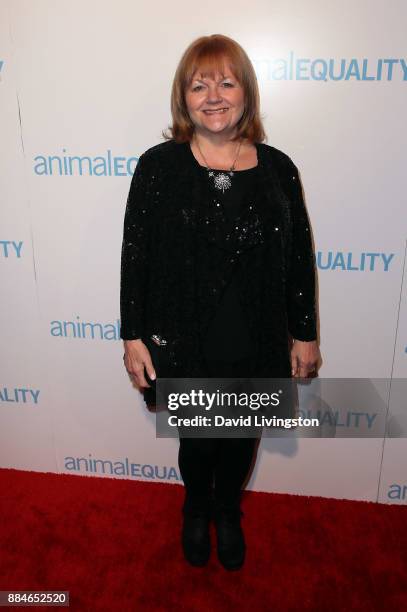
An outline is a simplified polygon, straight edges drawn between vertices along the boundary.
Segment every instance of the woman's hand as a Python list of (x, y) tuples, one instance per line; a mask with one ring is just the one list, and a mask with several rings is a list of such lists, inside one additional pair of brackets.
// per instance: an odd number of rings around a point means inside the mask
[(302, 341), (294, 339), (291, 351), (291, 355), (292, 377), (307, 377), (310, 373), (315, 371), (320, 359), (320, 353), (317, 341)]
[(157, 377), (152, 362), (150, 352), (140, 338), (135, 340), (125, 340), (124, 345), (125, 353), (123, 358), (125, 367), (129, 375), (134, 378), (134, 380), (139, 387), (151, 388), (147, 382), (144, 375), (144, 368), (145, 366), (148, 376), (153, 380)]

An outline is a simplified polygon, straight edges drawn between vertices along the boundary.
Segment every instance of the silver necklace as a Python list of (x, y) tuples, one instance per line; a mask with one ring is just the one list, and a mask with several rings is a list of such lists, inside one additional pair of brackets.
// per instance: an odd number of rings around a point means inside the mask
[(206, 165), (206, 167), (209, 176), (213, 178), (214, 186), (217, 189), (223, 192), (231, 187), (231, 177), (233, 177), (235, 167), (239, 154), (242, 142), (242, 138), (240, 140), (235, 159), (229, 171), (216, 171), (211, 168), (210, 167), (200, 148), (198, 141), (196, 139), (196, 143), (200, 153)]

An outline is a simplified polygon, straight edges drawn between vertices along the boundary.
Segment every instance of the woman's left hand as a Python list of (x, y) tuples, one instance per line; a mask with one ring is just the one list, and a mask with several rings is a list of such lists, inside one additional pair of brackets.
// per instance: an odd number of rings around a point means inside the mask
[(294, 339), (291, 351), (291, 355), (292, 377), (308, 377), (310, 373), (315, 371), (321, 358), (319, 348), (316, 340), (312, 341), (302, 341)]

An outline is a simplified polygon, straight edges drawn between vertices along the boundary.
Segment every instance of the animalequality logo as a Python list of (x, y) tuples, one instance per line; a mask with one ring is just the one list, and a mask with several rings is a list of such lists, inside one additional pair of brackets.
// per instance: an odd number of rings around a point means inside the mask
[(0, 240), (0, 257), (9, 258), (21, 258), (21, 252), (23, 241)]
[(88, 155), (70, 155), (63, 147), (62, 154), (52, 155), (44, 155), (40, 154), (34, 157), (34, 164), (33, 169), (35, 174), (39, 176), (94, 176), (98, 177), (115, 176), (132, 176), (138, 160), (135, 156), (129, 157), (113, 155), (110, 149), (101, 155), (92, 156)]
[(394, 253), (370, 252), (334, 251), (316, 251), (316, 263), (319, 270), (332, 270), (360, 272), (388, 272), (395, 255)]
[(407, 484), (403, 483), (393, 483), (388, 487), (387, 495), (388, 499), (402, 501), (407, 501)]
[(39, 403), (39, 399), (40, 391), (39, 389), (7, 387), (0, 387), (0, 402), (9, 403), (20, 403), (36, 405)]
[(407, 59), (401, 58), (323, 58), (296, 57), (294, 51), (290, 51), (287, 57), (279, 58), (252, 58), (252, 62), (258, 77), (263, 80), (310, 81), (335, 81), (352, 81), (356, 82), (367, 81), (374, 82), (407, 81)]
[(93, 458), (90, 452), (87, 457), (78, 457), (68, 456), (64, 457), (64, 465), (66, 470), (70, 472), (76, 472), (128, 476), (139, 479), (175, 481), (182, 481), (175, 467), (171, 466), (161, 466), (149, 464), (132, 463), (127, 456), (119, 460)]
[(81, 321), (79, 316), (76, 316), (76, 320), (72, 321), (52, 320), (50, 323), (51, 327), (50, 332), (52, 336), (57, 337), (81, 339), (89, 339), (93, 340), (97, 339), (102, 340), (120, 340), (120, 320), (118, 319), (112, 323), (88, 321)]

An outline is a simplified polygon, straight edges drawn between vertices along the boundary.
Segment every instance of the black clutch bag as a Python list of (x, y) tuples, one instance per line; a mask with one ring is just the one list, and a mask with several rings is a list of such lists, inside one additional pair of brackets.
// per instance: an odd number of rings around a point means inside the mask
[[(154, 369), (156, 374), (156, 378), (165, 377), (168, 370), (169, 363), (168, 344), (164, 338), (158, 334), (152, 334), (151, 336), (143, 337), (142, 340), (149, 351)], [(156, 406), (157, 401), (156, 396), (156, 380), (151, 380), (145, 368), (144, 372), (145, 378), (150, 387), (143, 389), (144, 399), (148, 406)]]

